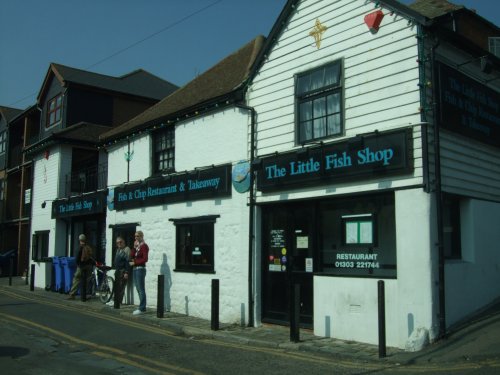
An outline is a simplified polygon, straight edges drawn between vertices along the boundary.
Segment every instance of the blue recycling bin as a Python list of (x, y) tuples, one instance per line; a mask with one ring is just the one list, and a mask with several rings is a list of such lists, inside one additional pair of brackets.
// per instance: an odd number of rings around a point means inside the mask
[(65, 283), (64, 282), (64, 272), (63, 267), (61, 263), (61, 259), (64, 257), (53, 256), (52, 259), (53, 268), (54, 286), (53, 290), (57, 292), (63, 292)]
[(76, 269), (76, 262), (75, 257), (61, 257), (60, 260), (64, 270), (64, 292), (67, 293), (71, 290), (72, 282)]

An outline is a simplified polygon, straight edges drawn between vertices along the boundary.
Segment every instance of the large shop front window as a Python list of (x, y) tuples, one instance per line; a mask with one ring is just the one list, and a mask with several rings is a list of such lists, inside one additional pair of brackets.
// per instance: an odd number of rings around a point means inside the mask
[(312, 141), (334, 136), (341, 135), (343, 130), (342, 121), (342, 108), (341, 61), (337, 61), (297, 76), (296, 82), (297, 122), (297, 144), (303, 144)]
[(173, 172), (175, 169), (175, 132), (174, 127), (170, 127), (163, 130), (158, 131), (154, 136), (154, 173), (164, 173)]
[(322, 273), (343, 276), (357, 276), (393, 278), (397, 277), (396, 260), (396, 235), (394, 193), (372, 195), (364, 197), (348, 198), (321, 202), (320, 207), (320, 268)]
[(55, 125), (61, 121), (62, 111), (62, 95), (60, 94), (48, 101), (47, 108), (47, 120), (46, 127), (50, 127), (54, 125)]
[(217, 216), (198, 217), (197, 218), (173, 220), (176, 227), (176, 271), (199, 272), (214, 272), (214, 226)]

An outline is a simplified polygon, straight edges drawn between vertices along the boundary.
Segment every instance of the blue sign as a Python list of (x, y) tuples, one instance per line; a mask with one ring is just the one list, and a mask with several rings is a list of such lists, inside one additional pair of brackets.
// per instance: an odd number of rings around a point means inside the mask
[(288, 189), (296, 185), (301, 186), (319, 184), (327, 184), (355, 179), (371, 178), (382, 175), (408, 173), (413, 170), (412, 142), (412, 132), (411, 127), (396, 131), (371, 133), (345, 141), (310, 147), (296, 151), (273, 155), (262, 159), (262, 164), (258, 171), (257, 180), (257, 189), (261, 191)]
[(53, 201), (52, 206), (52, 218), (57, 218), (101, 213), (105, 211), (106, 203), (106, 192), (104, 191), (97, 192), (74, 197), (58, 199)]
[(247, 192), (250, 187), (250, 164), (245, 161), (241, 161), (235, 165), (232, 172), (232, 180), (233, 186), (237, 192), (242, 193)]

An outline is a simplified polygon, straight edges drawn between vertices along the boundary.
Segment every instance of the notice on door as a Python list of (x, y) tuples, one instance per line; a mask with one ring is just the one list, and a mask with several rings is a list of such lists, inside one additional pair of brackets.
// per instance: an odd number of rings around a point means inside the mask
[(281, 229), (272, 229), (270, 232), (270, 247), (275, 247), (281, 248), (285, 247), (285, 230)]
[(313, 272), (313, 258), (305, 258), (305, 272)]
[(296, 248), (299, 249), (307, 249), (309, 248), (308, 241), (308, 236), (297, 236), (296, 239)]

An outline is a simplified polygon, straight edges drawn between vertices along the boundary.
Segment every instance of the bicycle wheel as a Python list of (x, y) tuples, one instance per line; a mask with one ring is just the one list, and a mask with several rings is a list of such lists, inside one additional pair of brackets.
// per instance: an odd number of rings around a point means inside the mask
[(98, 288), (100, 301), (103, 303), (106, 303), (111, 300), (111, 299), (113, 295), (113, 287), (114, 279), (110, 276), (106, 276), (102, 281)]

